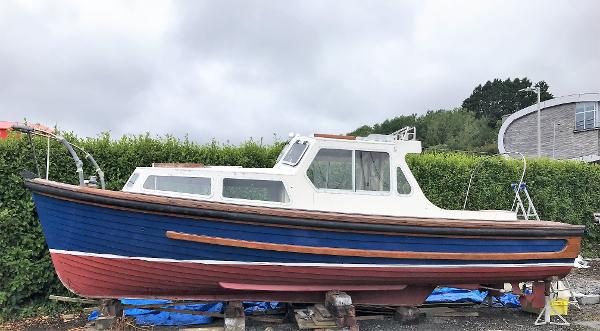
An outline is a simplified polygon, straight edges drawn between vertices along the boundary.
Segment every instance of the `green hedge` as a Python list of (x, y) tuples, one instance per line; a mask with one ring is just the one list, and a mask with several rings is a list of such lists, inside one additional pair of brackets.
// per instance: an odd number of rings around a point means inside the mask
[[(66, 293), (54, 273), (30, 195), (23, 187), (20, 172), (25, 169), (35, 169), (27, 139), (12, 136), (5, 140), (0, 140), (0, 319), (47, 300), (47, 295)], [(118, 140), (112, 140), (107, 133), (97, 138), (79, 139), (69, 134), (67, 138), (91, 153), (106, 173), (107, 187), (112, 190), (119, 190), (137, 166), (149, 166), (153, 162), (194, 162), (209, 165), (240, 165), (246, 167), (272, 167), (283, 144), (265, 145), (250, 140), (238, 146), (222, 145), (215, 142), (203, 145), (170, 137), (158, 139), (148, 136), (124, 137)], [(481, 164), (474, 179), (467, 209), (509, 209), (513, 200), (509, 185), (519, 179), (522, 163), (497, 157), (490, 158), (456, 154), (424, 154), (410, 156), (408, 160), (411, 168), (429, 199), (442, 208), (461, 209), (467, 184), (472, 169)], [(600, 167), (577, 162), (544, 160), (528, 161), (527, 184), (542, 218), (578, 224), (586, 224), (588, 228), (584, 242), (584, 252), (589, 256), (598, 256), (599, 230), (592, 217), (592, 213), (600, 210)], [(51, 152), (50, 179), (58, 181), (76, 184), (77, 180), (73, 163), (63, 147), (52, 141)], [(42, 175), (45, 173), (45, 162), (46, 140), (34, 138)], [(92, 169), (86, 165), (86, 178), (92, 174)]]

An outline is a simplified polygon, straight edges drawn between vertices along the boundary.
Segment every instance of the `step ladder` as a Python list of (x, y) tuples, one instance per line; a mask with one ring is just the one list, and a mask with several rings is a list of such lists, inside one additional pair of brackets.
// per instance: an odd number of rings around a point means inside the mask
[[(515, 196), (511, 210), (512, 211), (517, 213), (518, 218), (520, 213), (524, 220), (528, 220), (533, 219), (540, 221), (537, 211), (529, 194), (525, 182), (520, 183), (512, 183), (511, 187), (515, 193)], [(522, 195), (526, 198), (527, 202), (527, 208), (525, 208)]]

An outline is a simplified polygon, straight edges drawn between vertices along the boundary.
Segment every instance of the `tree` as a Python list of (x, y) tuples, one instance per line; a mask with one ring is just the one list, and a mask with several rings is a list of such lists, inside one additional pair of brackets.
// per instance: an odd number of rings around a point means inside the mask
[(488, 126), (486, 119), (479, 119), (471, 112), (458, 108), (453, 110), (446, 110), (428, 111), (426, 114), (418, 116), (416, 114), (399, 116), (371, 126), (365, 125), (348, 134), (358, 136), (366, 136), (371, 133), (382, 134), (389, 134), (406, 126), (412, 126), (416, 127), (418, 138), (426, 149), (445, 150), (465, 150), (495, 152), (496, 148), (495, 142), (496, 134), (493, 129)]
[[(479, 118), (485, 118), (491, 128), (497, 128), (503, 116), (508, 115), (516, 111), (535, 104), (537, 100), (537, 95), (533, 92), (519, 92), (519, 90), (532, 86), (532, 82), (526, 77), (521, 79), (516, 78), (512, 81), (509, 77), (505, 80), (495, 79), (492, 81), (488, 81), (483, 85), (477, 85), (469, 97), (463, 101), (462, 106), (465, 110), (472, 112)], [(534, 86), (539, 86), (541, 90), (541, 101), (547, 100), (553, 98), (552, 94), (548, 92), (549, 86), (545, 81), (540, 81)]]

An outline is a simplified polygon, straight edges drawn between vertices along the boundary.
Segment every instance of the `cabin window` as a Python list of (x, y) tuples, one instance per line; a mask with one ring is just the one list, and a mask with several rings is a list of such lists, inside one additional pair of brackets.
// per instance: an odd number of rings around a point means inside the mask
[(226, 178), (223, 181), (223, 196), (229, 198), (252, 200), (268, 201), (286, 203), (290, 201), (290, 200), (282, 181), (246, 179)]
[(363, 151), (357, 150), (355, 153), (355, 186), (356, 190), (369, 191), (390, 191), (390, 171), (389, 154), (382, 152)]
[(297, 140), (293, 143), (284, 157), (282, 163), (287, 164), (293, 166), (297, 165), (300, 160), (306, 151), (309, 145), (308, 142), (304, 141), (302, 142)]
[(411, 192), (411, 187), (406, 178), (404, 173), (400, 167), (397, 167), (397, 192), (400, 194), (410, 194)]
[(575, 116), (575, 126), (576, 130), (583, 130), (592, 129), (598, 126), (596, 117), (597, 117), (598, 106), (598, 102), (580, 102), (576, 103)]
[(126, 184), (126, 187), (129, 188), (133, 187), (133, 186), (138, 178), (139, 177), (139, 173), (134, 173), (129, 179)]
[(353, 163), (351, 150), (331, 149), (320, 149), (309, 167), (307, 171), (307, 175), (316, 188), (327, 189), (353, 190)]
[(149, 175), (143, 185), (143, 189), (157, 190), (202, 195), (211, 195), (211, 179), (204, 177), (195, 177), (173, 176), (165, 176)]

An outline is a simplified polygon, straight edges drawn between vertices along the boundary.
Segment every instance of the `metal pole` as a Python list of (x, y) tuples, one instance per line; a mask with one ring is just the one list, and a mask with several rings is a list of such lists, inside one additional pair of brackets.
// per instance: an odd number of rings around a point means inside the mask
[(552, 155), (553, 160), (555, 157), (555, 141), (556, 127), (556, 123), (553, 123), (553, 138)]
[(45, 179), (47, 180), (49, 179), (49, 175), (50, 157), (50, 136), (48, 136), (47, 139), (47, 152), (46, 169), (46, 175)]
[(535, 90), (537, 94), (537, 139), (538, 145), (537, 147), (538, 157), (541, 157), (541, 127), (540, 106), (540, 98), (541, 90), (539, 86)]

